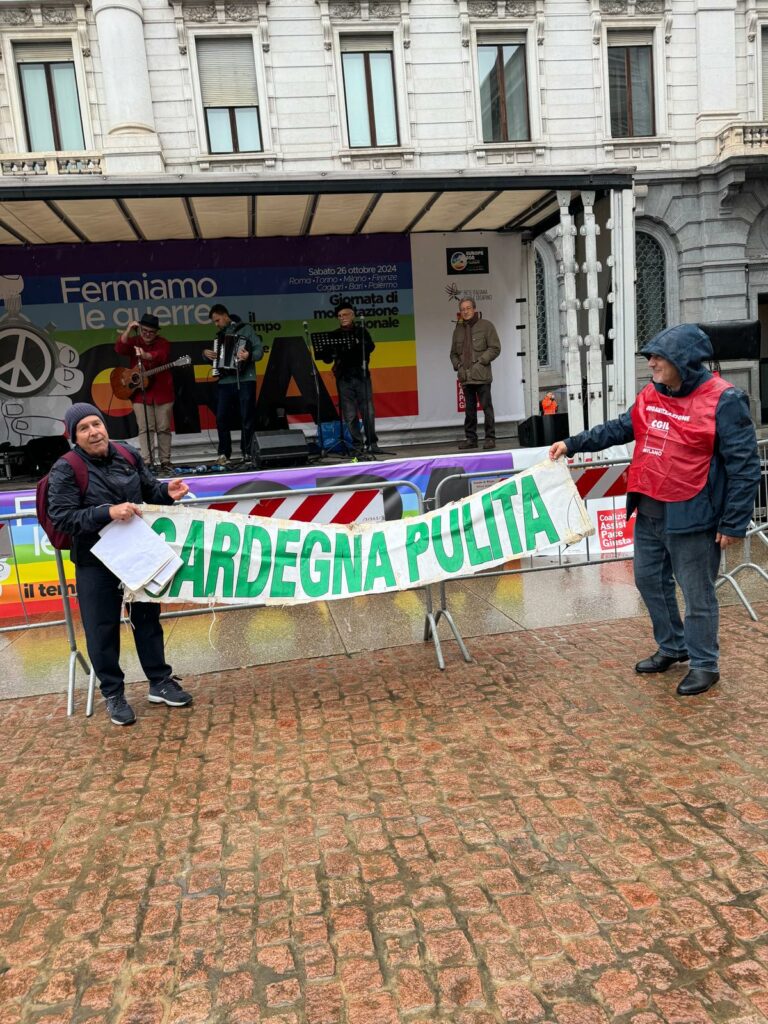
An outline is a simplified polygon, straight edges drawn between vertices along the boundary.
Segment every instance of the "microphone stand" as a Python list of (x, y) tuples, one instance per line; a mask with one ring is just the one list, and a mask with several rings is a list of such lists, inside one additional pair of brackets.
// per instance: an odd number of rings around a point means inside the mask
[(363, 411), (363, 422), (365, 434), (365, 461), (378, 461), (372, 451), (373, 443), (371, 436), (372, 428), (370, 413), (370, 407), (372, 403), (368, 372), (368, 355), (366, 341), (365, 317), (361, 313), (359, 321), (361, 340), (364, 406)]
[(317, 436), (316, 441), (318, 449), (318, 460), (322, 460), (326, 456), (326, 452), (320, 418), (320, 391), (318, 371), (315, 361), (308, 331), (308, 323), (305, 319), (303, 322), (303, 331), (305, 343), (309, 356), (315, 390), (316, 404), (315, 408), (316, 414), (316, 418)]
[[(141, 354), (141, 346), (137, 345), (134, 349), (138, 349), (137, 358), (137, 366), (140, 380), (139, 389), (142, 395), (142, 402), (144, 414), (144, 419), (147, 442), (148, 460), (148, 467), (154, 472), (156, 468), (154, 460), (154, 446), (152, 437), (149, 428), (149, 422), (147, 408), (147, 393), (144, 382), (144, 369), (143, 360)], [(140, 333), (138, 337), (140, 340)]]

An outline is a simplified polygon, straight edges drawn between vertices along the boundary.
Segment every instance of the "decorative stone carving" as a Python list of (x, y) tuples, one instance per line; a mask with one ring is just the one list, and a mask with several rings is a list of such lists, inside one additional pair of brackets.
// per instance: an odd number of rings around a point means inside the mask
[(400, 5), (383, 1), (377, 2), (373, 2), (371, 2), (369, 8), (370, 17), (375, 18), (397, 18), (400, 14)]
[(600, 7), (601, 12), (605, 14), (615, 15), (618, 14), (626, 14), (628, 9), (628, 4), (627, 0), (601, 0)]
[(492, 0), (469, 0), (468, 5), (468, 12), (470, 16), (480, 18), (490, 18), (496, 16), (497, 12), (497, 4)]
[(756, 37), (758, 25), (758, 15), (756, 10), (751, 10), (747, 12), (747, 37), (750, 42), (754, 41)]
[(329, 12), (332, 17), (345, 20), (360, 18), (361, 14), (361, 8), (359, 3), (351, 2), (347, 3), (343, 2), (329, 4)]
[(661, 14), (663, 11), (663, 0), (637, 0), (637, 11), (641, 14)]
[(57, 7), (43, 7), (42, 14), (43, 21), (52, 24), (60, 24), (71, 23), (75, 17), (74, 12), (71, 8)]
[(214, 3), (213, 4), (197, 5), (189, 7), (185, 7), (185, 17), (190, 21), (200, 23), (212, 21), (216, 20), (216, 11)]
[(507, 0), (505, 7), (505, 14), (512, 17), (530, 17), (534, 15), (535, 6), (532, 0)]
[(242, 22), (256, 20), (258, 16), (258, 10), (254, 6), (239, 4), (227, 4), (225, 7), (225, 16), (227, 20)]
[(0, 23), (12, 25), (21, 25), (27, 23), (32, 20), (32, 13), (30, 9), (16, 8), (11, 8), (7, 9), (0, 9)]

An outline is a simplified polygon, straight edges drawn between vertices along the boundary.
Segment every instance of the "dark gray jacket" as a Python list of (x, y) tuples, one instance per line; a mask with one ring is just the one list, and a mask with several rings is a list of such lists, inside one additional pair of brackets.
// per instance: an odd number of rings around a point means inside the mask
[(136, 460), (136, 466), (131, 465), (111, 444), (106, 458), (97, 458), (87, 455), (78, 445), (73, 449), (86, 463), (88, 471), (88, 483), (85, 495), (81, 494), (73, 471), (66, 461), (58, 460), (49, 473), (48, 511), (53, 524), (73, 537), (71, 560), (76, 565), (102, 565), (101, 561), (89, 552), (99, 538), (98, 531), (111, 521), (108, 507), (128, 501), (138, 503), (146, 502), (163, 505), (174, 503), (168, 494), (167, 484), (159, 482), (147, 469), (139, 453), (131, 448)]
[[(744, 392), (734, 387), (723, 392), (716, 408), (715, 445), (706, 484), (698, 494), (689, 500), (664, 503), (665, 527), (668, 533), (692, 533), (714, 528), (725, 536), (744, 537), (751, 519), (761, 472), (754, 426), (750, 416), (748, 400)], [(640, 353), (648, 357), (654, 353), (674, 364), (683, 380), (678, 392), (670, 392), (663, 384), (653, 384), (660, 394), (683, 397), (694, 391), (713, 375), (701, 363), (714, 357), (709, 337), (694, 324), (685, 324), (665, 329), (643, 347)], [(635, 439), (629, 410), (616, 419), (569, 438), (565, 442), (568, 454), (597, 451)], [(627, 517), (637, 507), (638, 495), (630, 493), (627, 499)]]

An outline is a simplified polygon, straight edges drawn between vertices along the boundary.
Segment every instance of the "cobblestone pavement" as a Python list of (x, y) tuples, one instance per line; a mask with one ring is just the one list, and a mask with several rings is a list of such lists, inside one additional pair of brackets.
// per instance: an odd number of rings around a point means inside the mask
[(645, 618), (512, 632), (474, 642), (477, 663), (465, 667), (449, 645), (447, 672), (438, 672), (429, 645), (265, 666), (185, 680), (197, 699), (193, 710), (148, 706), (138, 684), (129, 688), (140, 719), (131, 730), (110, 726), (100, 703), (93, 718), (66, 719), (60, 694), (4, 701), (0, 714), (0, 1024), (180, 1024), (186, 1022), (301, 1024), (498, 1024), (504, 1022), (683, 1024), (768, 1021), (768, 630), (764, 605), (756, 625), (737, 607), (723, 612), (723, 684), (702, 697), (679, 700), (673, 692), (682, 670), (641, 680), (631, 664), (652, 650)]

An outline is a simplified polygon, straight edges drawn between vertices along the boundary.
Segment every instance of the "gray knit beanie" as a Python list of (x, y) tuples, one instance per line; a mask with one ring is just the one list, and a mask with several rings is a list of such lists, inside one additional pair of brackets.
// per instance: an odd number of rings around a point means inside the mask
[(90, 416), (98, 416), (106, 426), (106, 422), (102, 413), (97, 407), (91, 404), (83, 402), (79, 402), (71, 405), (64, 415), (65, 428), (68, 436), (73, 443), (75, 442), (75, 436), (78, 423), (84, 418)]

